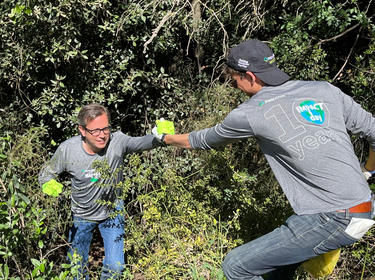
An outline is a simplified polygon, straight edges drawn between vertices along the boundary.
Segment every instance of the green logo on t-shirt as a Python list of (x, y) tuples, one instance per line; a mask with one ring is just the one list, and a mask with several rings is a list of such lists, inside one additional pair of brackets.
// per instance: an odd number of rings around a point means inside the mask
[(87, 170), (82, 169), (81, 172), (84, 173), (84, 177), (86, 178), (90, 178), (90, 182), (96, 182), (98, 181), (100, 177), (100, 173), (96, 172), (95, 169)]

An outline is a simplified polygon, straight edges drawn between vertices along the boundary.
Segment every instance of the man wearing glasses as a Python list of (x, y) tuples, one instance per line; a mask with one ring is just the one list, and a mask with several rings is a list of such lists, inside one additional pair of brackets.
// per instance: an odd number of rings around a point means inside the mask
[[(45, 193), (56, 196), (61, 192), (62, 186), (55, 180), (61, 173), (66, 172), (71, 176), (71, 192), (73, 223), (69, 233), (69, 240), (71, 247), (68, 254), (69, 258), (77, 255), (80, 259), (80, 274), (76, 279), (88, 279), (87, 269), (89, 249), (94, 229), (98, 226), (104, 243), (105, 254), (101, 279), (119, 279), (124, 265), (124, 218), (120, 213), (115, 217), (110, 217), (111, 208), (97, 201), (109, 201), (114, 203), (118, 209), (122, 206), (122, 202), (118, 200), (118, 194), (114, 186), (123, 180), (123, 157), (127, 154), (151, 149), (162, 145), (151, 135), (140, 137), (130, 137), (119, 131), (111, 133), (110, 120), (110, 114), (104, 106), (94, 103), (85, 106), (79, 111), (78, 120), (80, 136), (75, 136), (63, 142), (58, 148), (49, 162), (41, 171), (39, 175), (39, 182)], [(112, 172), (110, 178), (108, 178), (96, 170), (97, 165), (106, 162)]]

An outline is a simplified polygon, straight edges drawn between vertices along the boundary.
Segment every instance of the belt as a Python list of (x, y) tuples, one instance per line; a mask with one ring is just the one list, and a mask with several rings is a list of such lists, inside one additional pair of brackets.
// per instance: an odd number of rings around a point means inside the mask
[[(352, 207), (348, 209), (349, 213), (366, 213), (371, 211), (372, 209), (372, 203), (371, 201), (367, 201)], [(337, 212), (344, 212), (347, 210), (337, 210)]]

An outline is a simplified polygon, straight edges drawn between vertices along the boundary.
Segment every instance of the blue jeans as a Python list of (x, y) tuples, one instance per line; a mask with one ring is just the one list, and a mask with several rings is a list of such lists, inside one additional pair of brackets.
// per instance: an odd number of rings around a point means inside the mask
[(277, 228), (273, 231), (257, 239), (236, 248), (229, 253), (224, 260), (222, 265), (224, 273), (228, 280), (257, 280), (264, 279), (260, 276), (269, 273), (269, 279), (273, 280), (278, 279), (288, 280), (293, 278), (295, 270), (301, 262), (316, 256), (341, 247), (355, 243), (357, 240), (344, 232), (353, 217), (370, 219), (371, 213), (360, 213), (330, 212), (308, 215), (293, 215), (289, 217), (285, 224)]
[(120, 277), (124, 267), (124, 216), (119, 214), (114, 218), (108, 218), (102, 221), (91, 221), (76, 217), (73, 216), (73, 225), (70, 230), (69, 235), (69, 241), (72, 245), (68, 252), (72, 257), (74, 252), (82, 258), (80, 262), (80, 275), (76, 279), (89, 279), (87, 271), (89, 251), (94, 229), (98, 226), (104, 243), (105, 255), (103, 262), (103, 268), (101, 276), (101, 280), (108, 279), (120, 279)]

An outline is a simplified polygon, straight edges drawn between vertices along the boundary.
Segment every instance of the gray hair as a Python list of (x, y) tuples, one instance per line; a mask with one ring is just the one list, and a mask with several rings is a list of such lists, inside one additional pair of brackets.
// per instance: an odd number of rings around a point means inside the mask
[(101, 115), (106, 114), (108, 118), (109, 123), (110, 121), (110, 114), (107, 108), (97, 103), (91, 103), (82, 107), (78, 115), (78, 124), (81, 126), (85, 127), (88, 122), (92, 120)]

